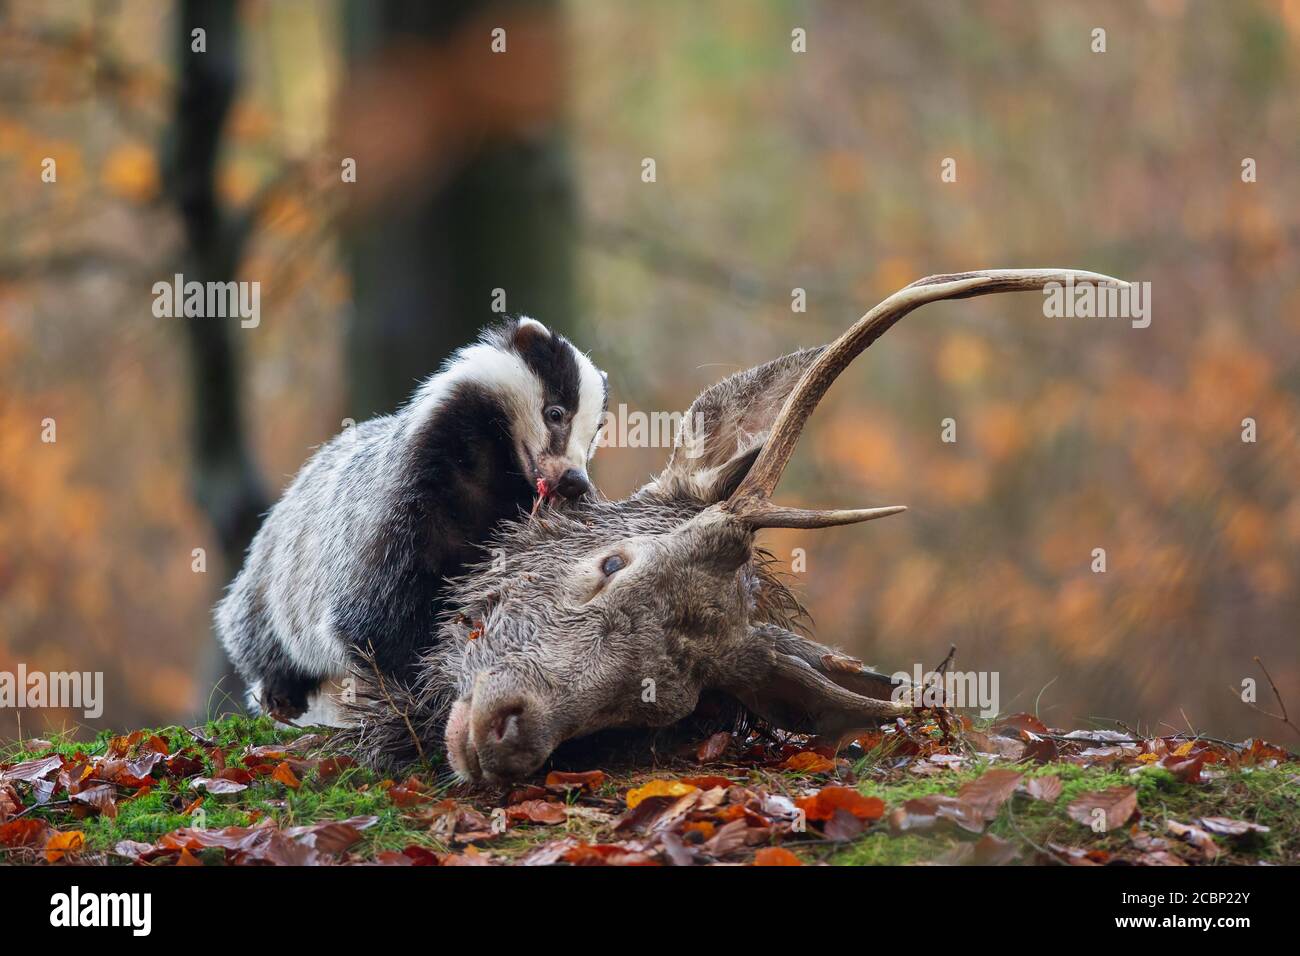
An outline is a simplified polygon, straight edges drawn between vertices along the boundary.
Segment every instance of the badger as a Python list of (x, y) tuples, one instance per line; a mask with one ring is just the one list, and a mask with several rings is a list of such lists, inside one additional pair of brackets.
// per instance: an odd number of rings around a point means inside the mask
[(498, 523), (544, 504), (558, 505), (596, 495), (586, 471), (607, 406), (607, 376), (565, 338), (534, 319), (519, 318), (485, 330), (477, 342), (457, 351), (398, 411), (349, 428), (316, 450), (269, 513), (250, 546), (243, 566), (215, 610), (217, 636), (247, 686), (249, 707), (284, 721), (343, 722), (335, 695), (358, 670), (402, 683), (434, 640), (448, 580), (487, 556), (483, 550)]

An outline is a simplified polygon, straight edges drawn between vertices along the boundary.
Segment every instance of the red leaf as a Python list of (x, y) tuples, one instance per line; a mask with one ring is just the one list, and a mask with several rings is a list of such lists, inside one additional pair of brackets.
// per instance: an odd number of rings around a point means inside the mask
[(880, 819), (884, 815), (885, 805), (879, 798), (862, 796), (855, 788), (839, 786), (827, 786), (814, 795), (796, 800), (796, 805), (805, 812), (806, 818), (813, 821), (826, 821), (831, 819), (837, 810), (846, 811), (857, 819), (870, 822)]
[(535, 799), (521, 802), (507, 808), (507, 818), (512, 821), (520, 822), (525, 821), (551, 825), (563, 823), (567, 820), (567, 812), (565, 807), (558, 803)]
[(565, 772), (553, 771), (548, 774), (545, 781), (545, 786), (576, 787), (591, 791), (600, 788), (606, 781), (606, 775), (601, 769), (582, 772)]
[(781, 847), (766, 847), (757, 851), (753, 862), (753, 866), (803, 866), (802, 860), (790, 851)]

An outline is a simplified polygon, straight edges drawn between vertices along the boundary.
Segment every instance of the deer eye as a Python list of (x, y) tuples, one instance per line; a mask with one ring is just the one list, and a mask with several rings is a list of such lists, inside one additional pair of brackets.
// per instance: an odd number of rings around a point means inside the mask
[(545, 409), (544, 416), (549, 423), (557, 425), (563, 422), (565, 415), (565, 410), (562, 406), (554, 405)]
[(602, 561), (601, 568), (602, 572), (607, 576), (611, 576), (625, 566), (625, 561), (620, 555), (610, 555)]

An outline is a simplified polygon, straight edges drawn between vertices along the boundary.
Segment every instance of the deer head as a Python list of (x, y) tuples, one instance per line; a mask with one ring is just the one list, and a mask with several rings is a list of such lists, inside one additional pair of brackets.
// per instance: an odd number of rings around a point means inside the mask
[[(507, 524), (496, 541), (495, 559), (453, 585), (457, 613), (445, 622), (438, 645), (423, 662), (415, 687), (382, 687), (373, 705), (362, 709), (355, 738), (364, 754), (380, 761), (434, 749), (443, 741), (452, 767), (465, 779), (500, 784), (535, 772), (560, 743), (609, 727), (663, 727), (691, 714), (704, 690), (720, 691), (779, 728), (834, 736), (877, 724), (908, 709), (906, 703), (889, 700), (890, 681), (795, 631), (799, 608), (754, 540), (761, 528), (820, 528), (868, 521), (904, 511), (902, 506), (849, 510), (808, 510), (780, 506), (771, 499), (807, 420), (832, 383), (854, 358), (903, 316), (926, 302), (1045, 287), (1067, 279), (1064, 270), (1007, 270), (927, 277), (890, 296), (829, 346), (795, 353), (733, 376), (704, 391), (689, 408), (666, 468), (649, 483), (622, 501), (597, 501)], [(1118, 282), (1092, 273), (1073, 273), (1076, 281)]]

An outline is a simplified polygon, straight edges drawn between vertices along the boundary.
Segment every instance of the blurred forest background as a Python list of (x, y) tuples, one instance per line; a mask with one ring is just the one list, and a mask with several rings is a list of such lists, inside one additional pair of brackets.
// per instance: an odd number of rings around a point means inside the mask
[[(783, 490), (792, 503), (911, 506), (908, 515), (862, 528), (771, 534), (778, 555), (807, 550), (797, 581), (822, 637), (890, 670), (938, 662), (955, 642), (958, 668), (1000, 671), (1002, 704), (1070, 727), (1095, 717), (1230, 736), (1286, 734), (1231, 695), (1261, 655), (1296, 711), (1300, 704), (1300, 0), (1118, 0), (1084, 3), (809, 0), (483, 2), (0, 0), (0, 670), (103, 670), (106, 727), (172, 721), (228, 706), (214, 682), (210, 609), (268, 502), (340, 423), (393, 408), (450, 350), (491, 319), (491, 289), (506, 288), (508, 307), (570, 332), (611, 375), (613, 408), (676, 410), (722, 375), (832, 337), (883, 296), (922, 275), (986, 267), (1054, 265), (1095, 270), (1153, 283), (1153, 323), (1045, 318), (1036, 295), (941, 304), (904, 321), (843, 376), (806, 434)], [(152, 284), (175, 274), (260, 281), (261, 323), (154, 318)], [(608, 495), (629, 492), (663, 462), (662, 449), (603, 449), (593, 472)], [(80, 713), (24, 711), (23, 733), (78, 723)], [(205, 55), (189, 54), (191, 26), (207, 30)], [(492, 28), (506, 28), (507, 54), (490, 54)], [(1241, 442), (1244, 417), (1258, 421), (1258, 443)], [(958, 442), (939, 441), (945, 417), (957, 420)], [(1091, 52), (1093, 27), (1107, 29), (1107, 52)], [(57, 443), (40, 442), (44, 418), (57, 420)], [(807, 53), (791, 52), (793, 28), (807, 30)], [(1243, 158), (1257, 161), (1258, 183), (1242, 183)], [(1096, 547), (1107, 549), (1107, 573), (1089, 570)], [(791, 311), (793, 288), (807, 289), (807, 312)], [(357, 160), (356, 183), (341, 182), (343, 158)], [(18, 714), (3, 710), (0, 735), (15, 734)], [(57, 182), (41, 181), (44, 158), (57, 159)], [(957, 182), (940, 181), (946, 157), (956, 159)], [(193, 571), (193, 548), (207, 549), (206, 573)]]

